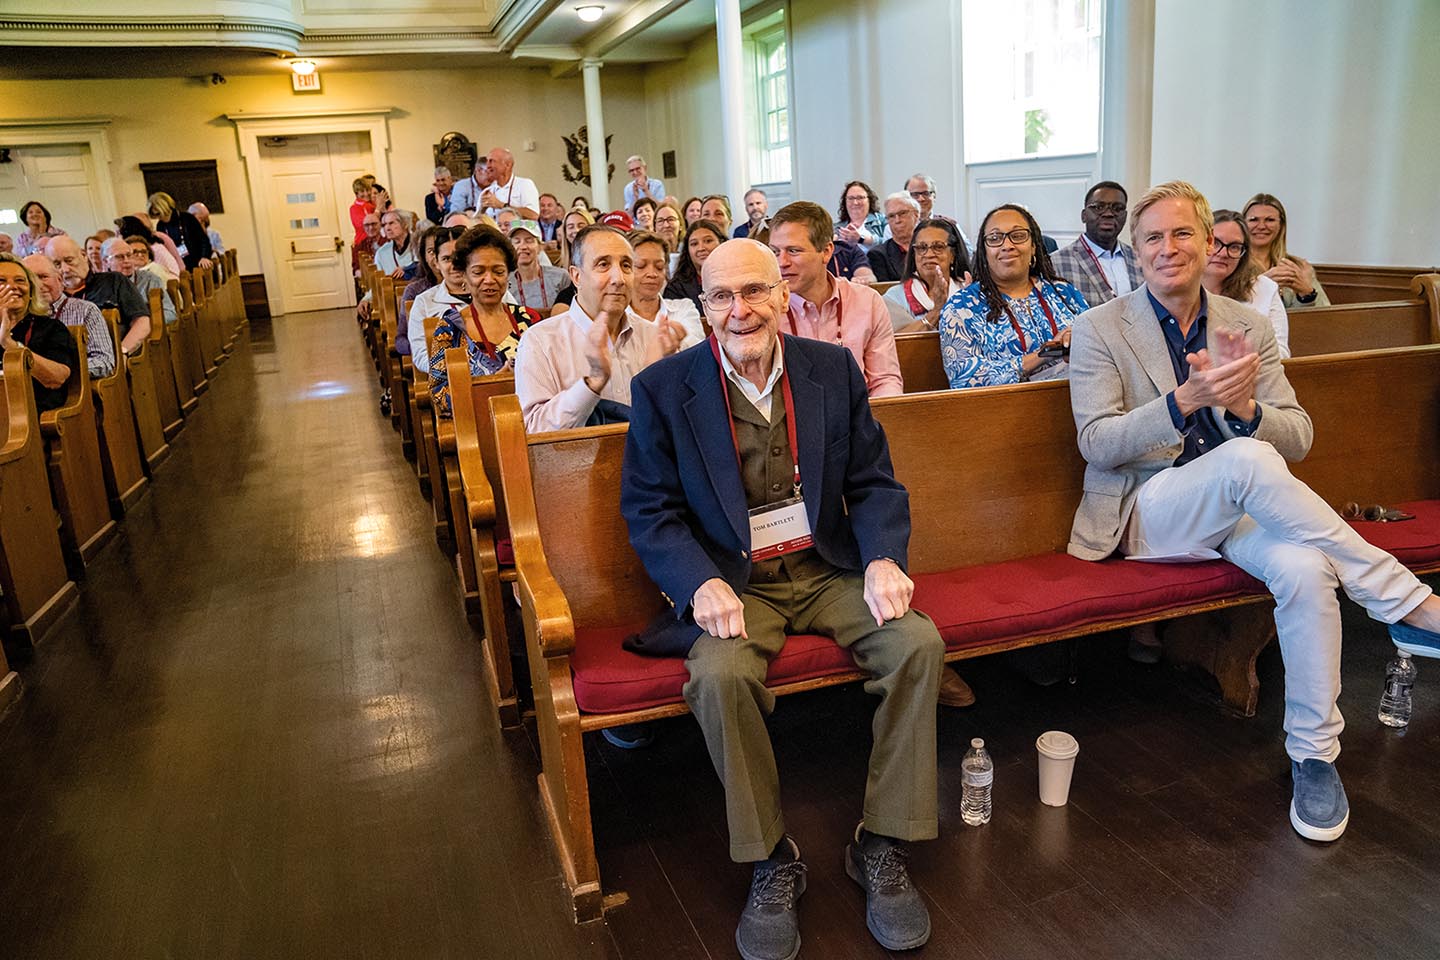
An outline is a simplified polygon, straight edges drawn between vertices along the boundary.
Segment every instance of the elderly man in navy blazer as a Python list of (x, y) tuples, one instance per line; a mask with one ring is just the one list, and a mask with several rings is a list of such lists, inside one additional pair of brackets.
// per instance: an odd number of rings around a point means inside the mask
[(914, 586), (905, 572), (909, 530), (908, 494), (893, 476), (886, 439), (870, 410), (864, 377), (846, 348), (777, 333), (790, 298), (773, 253), (753, 240), (735, 239), (718, 247), (703, 266), (704, 303), (714, 335), (705, 342), (655, 364), (634, 378), (621, 501), (632, 543), (652, 577), (675, 606), (675, 625), (648, 652), (685, 656), (690, 677), (683, 694), (704, 731), (708, 750), (725, 787), (732, 859), (755, 864), (750, 897), (737, 929), (737, 943), (744, 958), (790, 958), (800, 948), (796, 903), (806, 884), (796, 841), (785, 833), (774, 754), (764, 720), (775, 700), (765, 685), (766, 669), (791, 632), (830, 635), (870, 677), (865, 689), (879, 696), (862, 820), (846, 853), (847, 872), (867, 891), (867, 926), (888, 949), (917, 948), (929, 938), (930, 917), (905, 872), (905, 843), (937, 836), (935, 710), (944, 645), (930, 619), (908, 608)]

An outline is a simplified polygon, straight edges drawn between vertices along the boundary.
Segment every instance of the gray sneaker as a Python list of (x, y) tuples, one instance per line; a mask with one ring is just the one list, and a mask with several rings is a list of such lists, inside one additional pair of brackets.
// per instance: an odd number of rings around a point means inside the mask
[(1293, 796), (1290, 812), (1291, 825), (1301, 836), (1314, 841), (1327, 842), (1340, 838), (1348, 824), (1349, 808), (1343, 785), (1333, 764), (1316, 758), (1309, 758), (1300, 763), (1292, 760)]
[(799, 858), (800, 854), (796, 843), (787, 835), (781, 841), (790, 849), (791, 857), (773, 857), (755, 864), (748, 901), (736, 930), (736, 945), (743, 960), (793, 960), (798, 956), (800, 948), (797, 901), (806, 890), (806, 868)]
[(930, 918), (922, 896), (910, 881), (906, 865), (907, 851), (904, 842), (863, 831), (863, 824), (856, 828), (855, 841), (845, 849), (846, 873), (866, 891), (866, 925), (878, 942), (888, 950), (904, 950), (917, 948), (927, 943), (931, 930)]

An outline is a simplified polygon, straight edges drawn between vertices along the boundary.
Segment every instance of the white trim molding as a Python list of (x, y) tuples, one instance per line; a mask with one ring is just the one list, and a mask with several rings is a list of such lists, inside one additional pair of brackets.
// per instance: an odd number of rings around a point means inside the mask
[(111, 166), (112, 162), (107, 130), (111, 117), (90, 117), (70, 119), (0, 120), (0, 147), (36, 146), (81, 143), (87, 145), (96, 173), (95, 188), (98, 192), (97, 200), (101, 210), (118, 210)]
[(0, 46), (95, 46), (112, 47), (118, 44), (141, 46), (203, 46), (248, 47), (290, 54), (297, 53), (304, 30), (297, 22), (273, 19), (221, 16), (101, 19), (85, 17), (27, 15), (0, 17)]

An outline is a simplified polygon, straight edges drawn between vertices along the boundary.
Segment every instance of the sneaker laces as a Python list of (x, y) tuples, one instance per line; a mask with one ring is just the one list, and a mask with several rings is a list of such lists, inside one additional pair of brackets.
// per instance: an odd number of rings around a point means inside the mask
[(900, 845), (892, 844), (886, 846), (875, 854), (861, 854), (871, 889), (876, 891), (889, 890), (902, 890), (909, 886), (906, 849)]
[(777, 905), (787, 908), (794, 904), (799, 879), (806, 869), (801, 861), (795, 860), (757, 869), (752, 884), (751, 899), (754, 906)]

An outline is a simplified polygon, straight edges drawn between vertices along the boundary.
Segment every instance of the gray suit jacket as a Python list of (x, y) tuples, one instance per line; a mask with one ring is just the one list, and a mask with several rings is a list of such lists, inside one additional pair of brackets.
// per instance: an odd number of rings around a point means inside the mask
[[(1090, 307), (1098, 306), (1116, 297), (1086, 247), (1082, 237), (1054, 253), (1052, 263), (1057, 272), (1079, 289)], [(1134, 249), (1120, 241), (1119, 247), (1128, 269), (1132, 287), (1137, 288), (1142, 284), (1143, 278)]]
[[(1083, 559), (1100, 560), (1114, 552), (1119, 544), (1139, 487), (1154, 474), (1171, 467), (1183, 448), (1183, 436), (1173, 426), (1165, 396), (1178, 387), (1165, 339), (1144, 285), (1131, 293), (1085, 312), (1074, 322), (1071, 346), (1070, 390), (1080, 452), (1087, 462), (1083, 496), (1075, 517), (1068, 552)], [(1217, 295), (1208, 295), (1208, 323), (1245, 331), (1262, 359), (1254, 397), (1264, 413), (1254, 438), (1271, 443), (1288, 461), (1299, 461), (1308, 453), (1313, 437), (1312, 424), (1286, 379), (1270, 320), (1239, 303)]]

